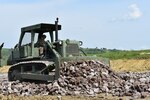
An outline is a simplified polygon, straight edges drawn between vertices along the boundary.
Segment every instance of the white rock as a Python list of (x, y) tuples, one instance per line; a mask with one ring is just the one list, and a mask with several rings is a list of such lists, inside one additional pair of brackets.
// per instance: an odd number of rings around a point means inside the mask
[(80, 91), (74, 91), (75, 96), (76, 95), (79, 95), (80, 93)]
[(145, 82), (146, 80), (146, 78), (140, 78), (140, 80), (139, 78), (140, 82)]
[(82, 65), (84, 67), (86, 67), (87, 65), (84, 61)]
[(91, 89), (86, 93), (89, 95), (94, 95), (95, 94), (93, 90)]
[(93, 83), (94, 88), (95, 87), (98, 87), (100, 85), (97, 83)]
[(99, 93), (99, 88), (93, 88), (93, 90), (95, 93)]
[(134, 83), (134, 79), (130, 79), (129, 81), (130, 83)]
[(74, 72), (75, 72), (75, 67), (74, 66), (70, 66), (70, 70)]

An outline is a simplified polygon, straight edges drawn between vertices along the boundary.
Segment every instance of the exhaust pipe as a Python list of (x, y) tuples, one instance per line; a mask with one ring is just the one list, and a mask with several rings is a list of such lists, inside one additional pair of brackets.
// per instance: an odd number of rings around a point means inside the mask
[(0, 47), (0, 59), (2, 59), (2, 49), (4, 45), (4, 43), (2, 43)]
[(0, 46), (0, 66), (2, 66), (2, 49), (4, 45), (4, 44), (3, 42)]
[(58, 22), (59, 18), (56, 18), (55, 25), (55, 41), (58, 41)]

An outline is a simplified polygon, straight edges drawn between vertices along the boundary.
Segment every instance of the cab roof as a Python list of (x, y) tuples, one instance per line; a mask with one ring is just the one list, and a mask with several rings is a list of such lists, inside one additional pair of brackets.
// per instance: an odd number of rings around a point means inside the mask
[[(49, 32), (57, 30), (56, 29), (56, 28), (55, 24), (39, 23), (41, 24), (37, 24), (25, 27), (21, 28), (21, 32), (31, 32), (31, 31), (39, 33)], [(61, 30), (61, 25), (58, 25), (58, 30)]]

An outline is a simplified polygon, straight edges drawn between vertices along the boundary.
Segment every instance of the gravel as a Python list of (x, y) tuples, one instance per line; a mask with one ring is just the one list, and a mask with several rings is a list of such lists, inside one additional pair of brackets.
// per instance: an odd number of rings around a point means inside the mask
[(94, 96), (100, 93), (112, 94), (114, 96), (120, 96), (118, 97), (125, 96), (130, 96), (134, 98), (134, 99), (141, 98), (145, 98), (150, 96), (150, 72), (137, 73), (133, 72), (119, 73), (115, 73), (110, 67), (105, 65), (99, 61), (90, 60), (90, 61), (70, 62), (65, 62), (61, 65), (60, 78), (57, 80), (51, 83), (44, 83), (24, 82), (15, 81), (11, 82), (8, 82), (6, 74), (0, 74), (0, 93), (4, 95), (8, 95), (10, 94), (26, 96), (35, 95), (85, 95)]

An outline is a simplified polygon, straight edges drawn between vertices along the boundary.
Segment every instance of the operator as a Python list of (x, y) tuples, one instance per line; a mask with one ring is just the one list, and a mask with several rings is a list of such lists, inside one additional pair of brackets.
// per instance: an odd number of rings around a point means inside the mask
[(43, 55), (45, 46), (45, 41), (46, 35), (42, 35), (39, 39), (37, 43), (39, 48), (39, 54), (42, 55)]

